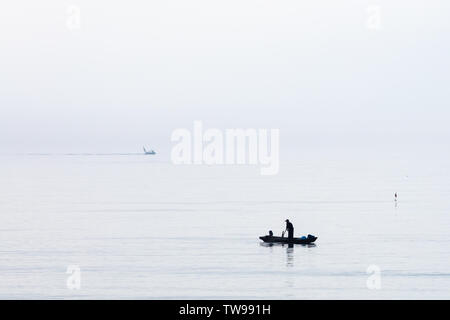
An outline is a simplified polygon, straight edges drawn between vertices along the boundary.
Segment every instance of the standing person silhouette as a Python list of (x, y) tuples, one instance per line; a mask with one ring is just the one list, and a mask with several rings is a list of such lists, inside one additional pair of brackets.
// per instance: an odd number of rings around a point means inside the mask
[(293, 240), (294, 229), (293, 224), (288, 220), (290, 219), (287, 219), (285, 220), (286, 224), (286, 228), (285, 232), (287, 229), (288, 235), (288, 239), (289, 241)]

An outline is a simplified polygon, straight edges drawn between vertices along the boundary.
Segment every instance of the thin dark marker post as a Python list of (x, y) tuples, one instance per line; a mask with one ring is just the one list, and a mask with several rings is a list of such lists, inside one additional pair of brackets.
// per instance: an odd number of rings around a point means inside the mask
[(394, 195), (395, 201), (395, 208), (397, 208), (397, 200), (398, 196), (396, 191)]

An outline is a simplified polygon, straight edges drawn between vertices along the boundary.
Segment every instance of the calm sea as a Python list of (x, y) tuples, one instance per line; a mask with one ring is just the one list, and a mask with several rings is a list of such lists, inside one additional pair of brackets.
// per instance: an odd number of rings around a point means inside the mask
[[(262, 177), (257, 166), (175, 166), (154, 156), (126, 154), (98, 155), (62, 155), (0, 155), (0, 298), (60, 299), (111, 298), (138, 299), (345, 299), (450, 299), (450, 176), (448, 159), (409, 157), (344, 157), (337, 159), (314, 157), (281, 163), (279, 175)], [(319, 236), (315, 246), (264, 246), (258, 238), (270, 229), (280, 235), (287, 217), (293, 222), (296, 236), (311, 234)], [(73, 286), (73, 277), (79, 280), (79, 288)], [(398, 193), (398, 204), (394, 202), (394, 192)], [(374, 278), (379, 286), (370, 286)]]

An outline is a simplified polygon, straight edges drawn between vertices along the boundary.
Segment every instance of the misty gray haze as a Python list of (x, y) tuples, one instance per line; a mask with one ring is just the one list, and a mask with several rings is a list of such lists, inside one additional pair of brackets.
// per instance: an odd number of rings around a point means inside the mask
[[(450, 2), (445, 0), (309, 0), (182, 0), (158, 1), (19, 0), (1, 2), (0, 11), (0, 299), (449, 299), (450, 282), (450, 182), (450, 108)], [(202, 136), (192, 131), (195, 122), (221, 137), (231, 128), (249, 129), (276, 137), (276, 153), (258, 140), (254, 145), (254, 165), (235, 165), (231, 148), (216, 149), (230, 156), (230, 165), (216, 165), (212, 160), (218, 152), (203, 153)], [(270, 231), (280, 237), (288, 217), (294, 225), (296, 239), (311, 234), (318, 237), (314, 245), (268, 245), (259, 239)], [(192, 136), (193, 152), (174, 159), (172, 137)], [(75, 269), (81, 271), (78, 284), (69, 282)], [(379, 277), (380, 285), (371, 286), (371, 276)]]
[[(222, 128), (280, 128), (282, 151), (304, 153), (313, 148), (341, 147), (379, 149), (388, 147), (415, 149), (432, 146), (446, 147), (450, 132), (447, 122), (449, 114), (449, 14), (450, 4), (446, 1), (278, 1), (275, 6), (274, 1), (127, 1), (76, 1), (72, 2), (44, 1), (16, 1), (2, 4), (0, 36), (1, 67), (0, 80), (0, 131), (1, 153), (34, 152), (139, 152), (142, 145), (146, 144), (167, 154), (170, 149), (170, 133), (177, 127), (191, 128), (193, 120), (202, 120), (206, 126)], [(380, 30), (371, 30), (368, 26), (370, 4), (381, 7)], [(80, 29), (71, 30), (66, 25), (70, 17), (69, 4), (80, 8)]]

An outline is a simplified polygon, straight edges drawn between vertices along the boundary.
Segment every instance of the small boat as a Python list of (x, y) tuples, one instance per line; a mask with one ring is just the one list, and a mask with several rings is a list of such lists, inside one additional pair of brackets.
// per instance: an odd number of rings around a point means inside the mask
[(270, 243), (276, 243), (297, 244), (308, 244), (313, 243), (316, 241), (317, 237), (314, 236), (309, 234), (307, 237), (298, 238), (294, 238), (290, 241), (287, 237), (282, 237), (269, 235), (258, 237), (265, 242)]
[(144, 153), (148, 155), (154, 155), (157, 153), (153, 150), (148, 151), (144, 148), (146, 147), (143, 147)]

